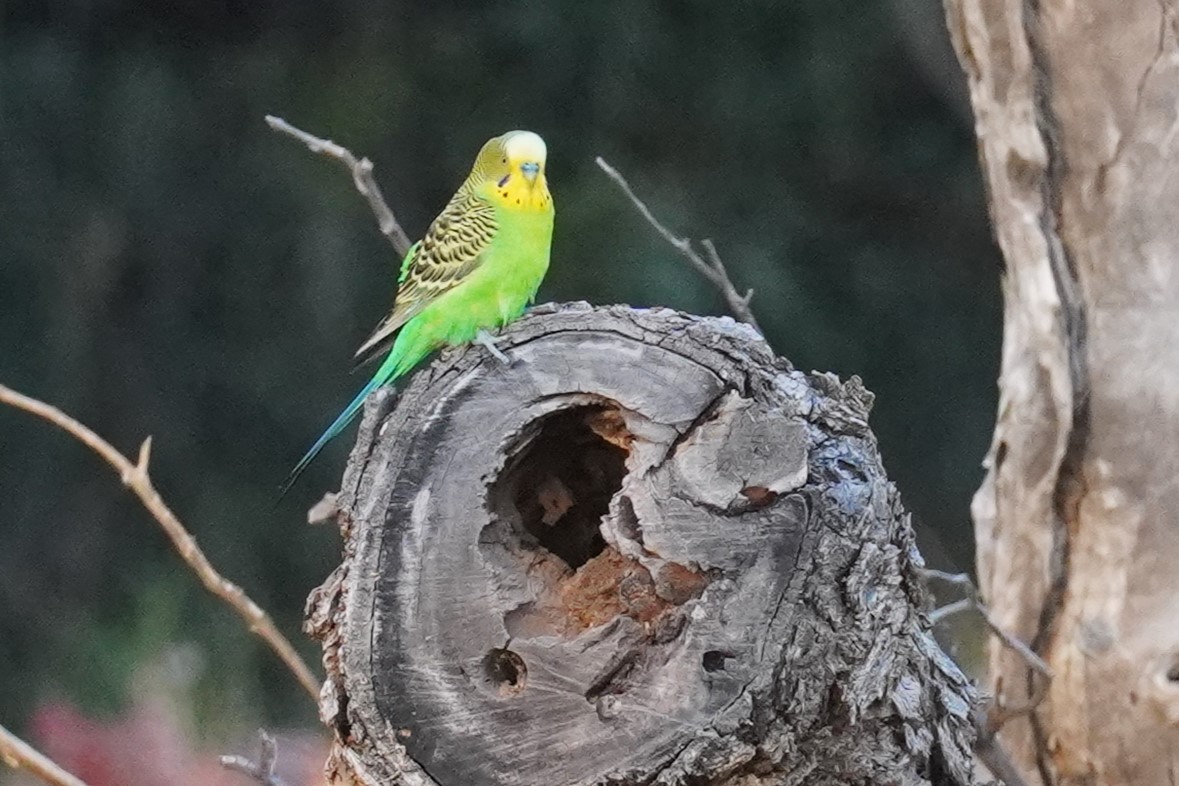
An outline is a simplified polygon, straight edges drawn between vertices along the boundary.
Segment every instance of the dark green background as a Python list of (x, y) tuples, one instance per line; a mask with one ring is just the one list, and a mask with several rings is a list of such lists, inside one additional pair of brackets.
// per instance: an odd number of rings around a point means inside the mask
[[(336, 533), (303, 525), (303, 508), (337, 482), (352, 432), (330, 448), (275, 511), (276, 484), (363, 381), (348, 373), (350, 353), (388, 307), (396, 261), (343, 170), (266, 129), (262, 115), (272, 112), (371, 156), (391, 204), (415, 236), (449, 197), (484, 139), (516, 126), (537, 130), (550, 142), (549, 174), (558, 210), (552, 267), (540, 299), (665, 305), (700, 313), (723, 313), (723, 302), (643, 222), (592, 162), (600, 153), (621, 170), (669, 226), (693, 236), (714, 238), (739, 287), (755, 286), (754, 308), (774, 347), (799, 366), (861, 376), (878, 397), (873, 421), (888, 469), (916, 517), (924, 550), (937, 565), (968, 568), (972, 552), (968, 510), (993, 420), (1000, 325), (999, 260), (988, 232), (968, 113), (936, 0), (745, 2), (443, 2), (247, 0), (0, 2), (0, 382), (62, 406), (129, 453), (151, 433), (157, 486), (226, 575), (244, 585), (317, 664), (317, 650), (297, 634), (303, 600), (339, 559)], [(20, 727), (31, 706), (48, 696), (68, 696), (93, 712), (113, 711), (132, 691), (143, 664), (184, 653), (199, 717), (209, 723), (314, 722), (304, 697), (257, 642), (180, 567), (160, 532), (108, 468), (62, 433), (6, 408), (0, 419), (0, 722)]]

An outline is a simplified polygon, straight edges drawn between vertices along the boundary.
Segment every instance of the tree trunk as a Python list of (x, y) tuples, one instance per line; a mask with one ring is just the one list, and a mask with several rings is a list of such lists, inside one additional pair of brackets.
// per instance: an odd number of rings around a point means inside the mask
[(744, 325), (669, 312), (543, 306), (505, 332), (502, 345), (514, 361), (509, 369), (478, 347), (449, 353), (415, 378), (394, 409), (389, 391), (371, 399), (343, 481), (338, 517), (346, 541), (344, 562), (309, 603), (309, 629), (324, 643), (329, 679), (321, 711), (338, 738), (330, 768), (339, 782), (426, 784), (970, 784), (973, 690), (928, 634), (910, 524), (881, 466), (866, 419), (871, 396), (857, 381), (794, 371)]
[(1041, 703), (1029, 714), (1017, 710), (1045, 688), (1023, 660), (995, 643), (990, 651), (990, 679), (1001, 717), (1016, 714), (1001, 733), (1032, 783), (1174, 785), (1179, 767), (1179, 449), (1179, 50), (1174, 0), (946, 0), (949, 27), (969, 83), (995, 231), (1006, 261), (1006, 310), (999, 413), (985, 481), (974, 500), (980, 583), (997, 623), (1032, 644), (1056, 672)]

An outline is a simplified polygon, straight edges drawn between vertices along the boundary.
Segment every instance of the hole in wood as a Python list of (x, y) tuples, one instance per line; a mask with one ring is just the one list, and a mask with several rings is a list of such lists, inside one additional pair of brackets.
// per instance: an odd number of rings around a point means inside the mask
[(1166, 679), (1173, 683), (1179, 683), (1179, 661), (1170, 666), (1166, 673)]
[(630, 500), (620, 493), (627, 470), (626, 460), (636, 441), (621, 410), (603, 399), (550, 413), (533, 421), (505, 451), (509, 458), (503, 470), (488, 485), (488, 504), (493, 520), (480, 534), (480, 548), (488, 565), (496, 566), (504, 586), (515, 586), (520, 573), (526, 574), (529, 598), (504, 613), (504, 630), (512, 640), (523, 641), (546, 637), (571, 638), (624, 616), (642, 623), (650, 634), (667, 629), (665, 616), (701, 593), (710, 579), (696, 570), (669, 562), (659, 564), (658, 555), (647, 551), (657, 571), (607, 545), (601, 531), (603, 520), (612, 515), (614, 529), (641, 543), (641, 525)]
[(731, 653), (718, 650), (708, 650), (702, 654), (702, 665), (705, 671), (711, 673), (725, 670), (725, 661), (729, 658), (736, 657)]
[(506, 648), (496, 648), (489, 651), (482, 660), (484, 685), (497, 695), (504, 697), (516, 696), (523, 692), (527, 681), (527, 666), (519, 655)]
[(610, 500), (621, 487), (627, 454), (622, 437), (611, 439), (614, 433), (603, 428), (622, 416), (608, 407), (588, 406), (564, 410), (545, 417), (530, 442), (496, 481), (496, 486), (506, 486), (524, 527), (542, 546), (575, 570), (605, 549), (605, 542), (599, 530), (602, 517), (608, 512)]

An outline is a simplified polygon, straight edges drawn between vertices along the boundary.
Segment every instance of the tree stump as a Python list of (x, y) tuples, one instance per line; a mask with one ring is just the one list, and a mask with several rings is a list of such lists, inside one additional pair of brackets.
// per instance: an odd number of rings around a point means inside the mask
[(339, 783), (463, 785), (972, 783), (973, 689), (929, 635), (913, 534), (895, 488), (887, 481), (866, 419), (872, 398), (858, 380), (795, 371), (745, 325), (663, 311), (577, 306), (539, 306), (500, 337), (510, 368), (476, 347), (444, 353), (399, 395), (387, 390), (371, 396), (343, 481), (337, 516), (345, 541), (343, 563), (309, 601), (308, 629), (323, 643), (328, 674), (320, 712), (338, 737), (328, 771)]

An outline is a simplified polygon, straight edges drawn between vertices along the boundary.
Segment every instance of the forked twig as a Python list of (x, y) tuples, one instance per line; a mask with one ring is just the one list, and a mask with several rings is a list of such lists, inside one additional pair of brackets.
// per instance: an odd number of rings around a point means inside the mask
[(403, 258), (411, 247), (411, 242), (385, 200), (373, 174), (373, 164), (367, 157), (357, 158), (350, 150), (332, 141), (317, 137), (292, 125), (280, 117), (268, 115), (264, 119), (273, 130), (292, 137), (306, 145), (312, 152), (330, 157), (338, 161), (351, 172), (356, 189), (368, 202), (378, 222), (380, 230), (390, 242), (399, 258)]
[(59, 765), (5, 728), (0, 725), (0, 761), (14, 769), (22, 769), (46, 782), (55, 786), (88, 786), (85, 782), (65, 770)]
[(312, 698), (318, 701), (320, 683), (290, 642), (277, 628), (271, 619), (242, 589), (219, 574), (198, 546), (195, 540), (163, 500), (152, 484), (148, 471), (152, 437), (145, 439), (140, 448), (137, 462), (133, 463), (89, 428), (52, 406), (0, 385), (0, 402), (30, 413), (59, 427), (99, 455), (118, 472), (124, 485), (132, 491), (162, 527), (181, 557), (209, 591), (229, 605), (248, 625), (249, 629), (263, 639), (285, 664)]
[(1029, 666), (1048, 680), (1052, 679), (1053, 671), (1044, 660), (1024, 643), (997, 624), (991, 616), (988, 609), (979, 596), (977, 589), (968, 575), (964, 573), (954, 574), (932, 569), (922, 569), (921, 573), (927, 580), (934, 579), (962, 587), (966, 594), (964, 598), (934, 610), (929, 616), (933, 623), (972, 607), (978, 612), (988, 627), (1001, 642), (1027, 662)]
[(709, 238), (699, 241), (705, 252), (706, 259), (695, 250), (690, 239), (677, 236), (665, 227), (654, 215), (649, 208), (633, 191), (626, 179), (599, 155), (595, 162), (624, 193), (647, 222), (701, 274), (720, 291), (733, 315), (762, 333), (761, 329), (749, 305), (754, 292), (751, 288), (744, 294), (739, 293), (732, 282), (713, 242)]
[(1023, 642), (997, 624), (984, 604), (974, 583), (966, 573), (955, 574), (932, 569), (921, 569), (920, 573), (925, 580), (936, 580), (962, 587), (965, 597), (936, 609), (929, 614), (930, 622), (935, 624), (953, 615), (972, 608), (977, 611), (991, 632), (1008, 648), (1022, 658), (1040, 679), (1032, 678), (1031, 695), (1019, 705), (1009, 706), (994, 697), (985, 711), (974, 713), (976, 732), (975, 752), (993, 774), (1008, 786), (1027, 786), (1025, 781), (997, 737), (997, 733), (1010, 719), (1033, 712), (1044, 699), (1053, 676), (1053, 671), (1043, 659)]

